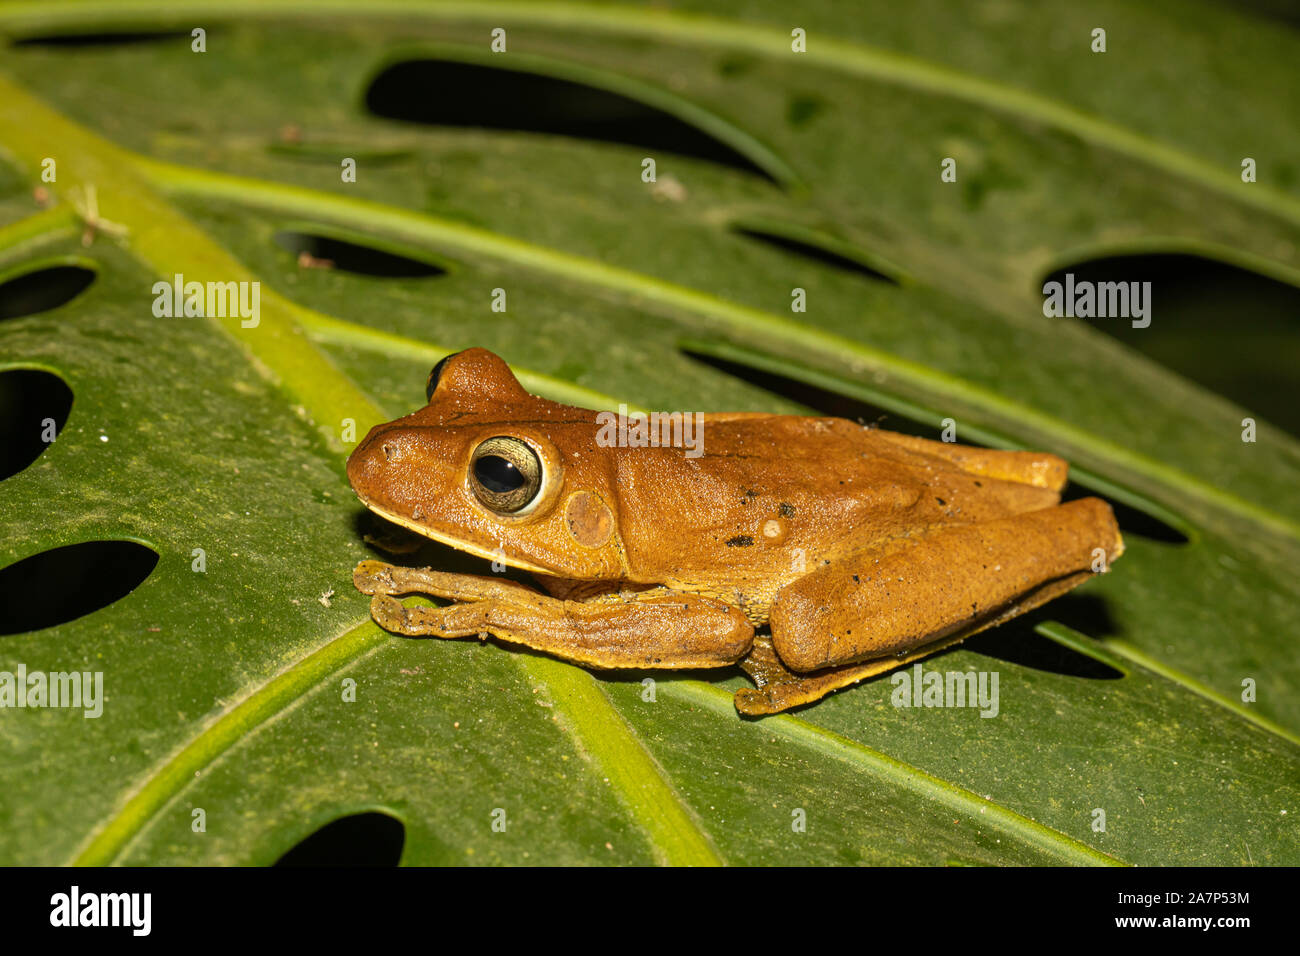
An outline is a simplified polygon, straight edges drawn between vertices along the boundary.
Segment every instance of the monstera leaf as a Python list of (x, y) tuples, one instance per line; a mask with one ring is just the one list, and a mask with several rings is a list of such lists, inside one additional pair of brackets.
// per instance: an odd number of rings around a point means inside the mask
[[(1294, 325), (1278, 325), (1275, 349), (1250, 344), (1265, 300), (1294, 306), (1300, 254), (1294, 30), (1226, 5), (908, 3), (857, 11), (765, 1), (682, 5), (222, 2), (15, 3), (0, 7), (0, 381), (6, 439), (0, 515), (1, 668), (8, 674), (101, 673), (96, 706), (0, 709), (0, 863), (260, 864), (318, 859), (429, 863), (1295, 863), (1300, 677), (1296, 638), (1300, 455), (1286, 401), (1251, 407), (1251, 363), (1295, 349)], [(1129, 551), (1074, 595), (926, 662), (931, 669), (999, 675), (998, 709), (897, 707), (890, 678), (872, 680), (791, 715), (741, 720), (730, 704), (738, 673), (600, 675), (491, 642), (399, 639), (375, 628), (349, 577), (376, 527), (349, 492), (342, 459), (370, 425), (419, 407), (429, 366), (448, 351), (479, 344), (502, 354), (534, 392), (590, 407), (818, 411), (961, 441), (1050, 450), (1072, 461), (1073, 494), (1101, 493), (1117, 504)], [(1142, 272), (1159, 255), (1176, 266), (1153, 296), (1151, 328), (1178, 341), (1181, 314), (1160, 291), (1198, 287), (1211, 261), (1243, 282), (1217, 312), (1227, 334), (1193, 352), (1242, 387), (1234, 403), (1139, 355), (1151, 340), (1124, 320), (1044, 317), (1043, 278), (1120, 259)], [(233, 283), (223, 318), (166, 314), (174, 282)], [(431, 544), (410, 561), (487, 569)]]

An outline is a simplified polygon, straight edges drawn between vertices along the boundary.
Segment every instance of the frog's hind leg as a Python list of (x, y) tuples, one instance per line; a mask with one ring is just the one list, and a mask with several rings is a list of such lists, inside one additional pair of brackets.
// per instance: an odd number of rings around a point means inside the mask
[(775, 652), (770, 637), (756, 636), (750, 654), (739, 663), (756, 685), (756, 689), (742, 688), (735, 693), (734, 702), (739, 713), (748, 716), (761, 716), (776, 713), (816, 701), (834, 691), (907, 665), (959, 643), (971, 636), (1029, 611), (1076, 587), (1092, 576), (1092, 571), (1084, 571), (1044, 584), (1011, 605), (933, 642), (904, 653), (829, 668), (809, 674), (800, 674), (787, 669)]
[(1082, 500), (996, 520), (946, 527), (917, 538), (901, 539), (877, 549), (855, 553), (822, 566), (779, 590), (769, 618), (775, 655), (784, 675), (758, 653), (747, 671), (768, 681), (759, 691), (736, 697), (741, 712), (765, 713), (810, 701), (835, 689), (927, 655), (1063, 594), (1091, 576), (1097, 548), (1107, 563), (1122, 554), (1123, 544), (1110, 507), (1098, 499)]
[(952, 443), (930, 440), (879, 429), (874, 435), (909, 451), (943, 459), (968, 474), (1021, 484), (1053, 492), (1060, 492), (1065, 486), (1068, 476), (1068, 463), (1058, 456), (1040, 452), (994, 450)]

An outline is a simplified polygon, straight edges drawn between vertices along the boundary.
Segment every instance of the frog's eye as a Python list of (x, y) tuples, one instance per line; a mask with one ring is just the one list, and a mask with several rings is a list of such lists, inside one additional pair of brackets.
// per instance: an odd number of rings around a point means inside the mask
[(470, 482), (476, 496), (488, 509), (499, 514), (518, 514), (537, 499), (542, 485), (542, 466), (537, 454), (526, 442), (514, 437), (499, 436), (487, 439), (478, 445), (473, 454), (470, 466)]
[(426, 388), (426, 397), (427, 401), (431, 401), (438, 384), (441, 376), (449, 360), (459, 353), (452, 353), (439, 360), (432, 369), (427, 381)]

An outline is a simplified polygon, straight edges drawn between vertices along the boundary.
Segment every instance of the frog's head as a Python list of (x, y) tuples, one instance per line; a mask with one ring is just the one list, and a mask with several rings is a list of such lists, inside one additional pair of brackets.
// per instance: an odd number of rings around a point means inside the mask
[(596, 413), (532, 396), (522, 388), (503, 360), (485, 349), (475, 348), (447, 356), (433, 368), (427, 386), (428, 405), (411, 415), (373, 428), (348, 459), (347, 474), (354, 491), (368, 508), (390, 521), (455, 548), (527, 570), (578, 579), (621, 578), (624, 568), (610, 450), (597, 445)]

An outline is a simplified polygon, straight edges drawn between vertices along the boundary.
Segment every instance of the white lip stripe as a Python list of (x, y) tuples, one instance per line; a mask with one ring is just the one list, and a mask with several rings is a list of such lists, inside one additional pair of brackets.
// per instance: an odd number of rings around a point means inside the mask
[(416, 524), (410, 520), (379, 507), (362, 498), (362, 502), (369, 509), (387, 520), (416, 533), (454, 548), (491, 561), (501, 561), (507, 565), (532, 572), (551, 575), (558, 572), (500, 553), (495, 553), (469, 542), (452, 538)]

